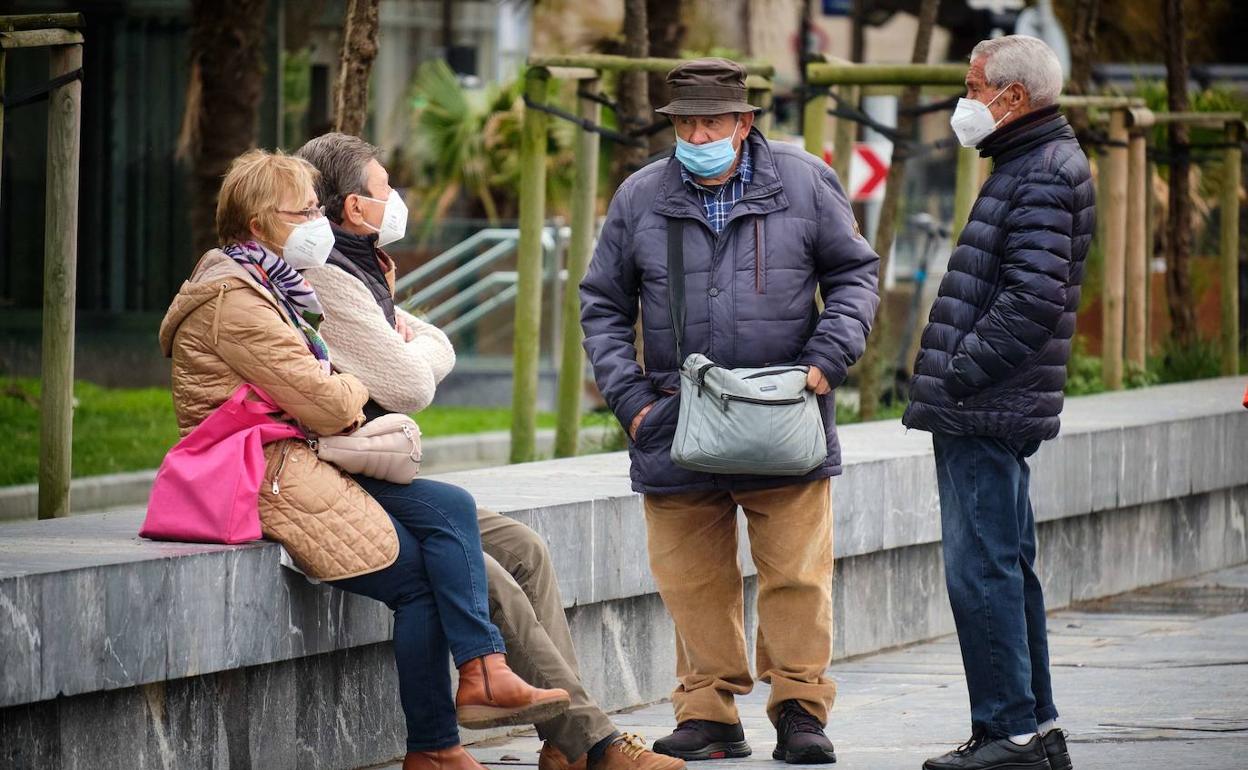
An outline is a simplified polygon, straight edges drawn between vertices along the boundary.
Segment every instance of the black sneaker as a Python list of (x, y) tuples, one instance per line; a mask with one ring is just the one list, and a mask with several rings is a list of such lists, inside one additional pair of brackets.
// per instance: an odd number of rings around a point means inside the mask
[(806, 711), (794, 700), (783, 701), (777, 724), (777, 745), (773, 752), (773, 759), (782, 760), (790, 764), (824, 764), (837, 762), (834, 747), (824, 732), (823, 727), (817, 719)]
[(679, 723), (673, 734), (653, 742), (654, 752), (690, 761), (745, 757), (751, 755), (751, 750), (745, 738), (741, 723), (729, 724), (703, 720), (687, 720)]
[(1060, 728), (1054, 728), (1042, 736), (1042, 744), (1052, 770), (1073, 770), (1073, 765), (1067, 749), (1065, 731)]
[(923, 770), (1051, 770), (1041, 739), (1037, 734), (1027, 744), (1017, 745), (1007, 738), (993, 739), (986, 734), (977, 732), (963, 745), (945, 755), (927, 760), (923, 766)]

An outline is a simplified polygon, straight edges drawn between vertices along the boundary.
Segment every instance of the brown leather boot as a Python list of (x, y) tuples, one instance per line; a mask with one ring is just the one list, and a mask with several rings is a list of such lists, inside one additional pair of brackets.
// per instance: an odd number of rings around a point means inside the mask
[(646, 749), (645, 743), (639, 736), (629, 733), (623, 733), (610, 744), (601, 758), (596, 761), (588, 763), (588, 770), (685, 770), (686, 764), (684, 760), (674, 757), (658, 754)]
[(407, 752), (401, 770), (486, 770), (483, 766), (469, 753), (461, 746), (455, 746), (450, 748), (426, 752)]
[(587, 754), (583, 754), (577, 761), (570, 763), (562, 751), (549, 742), (544, 742), (539, 753), (538, 764), (538, 770), (586, 770), (587, 760)]
[(456, 699), (457, 718), (460, 725), (473, 729), (540, 723), (562, 714), (570, 705), (570, 696), (564, 689), (536, 689), (518, 677), (507, 665), (503, 653), (493, 653), (469, 661), (459, 668), (459, 683)]

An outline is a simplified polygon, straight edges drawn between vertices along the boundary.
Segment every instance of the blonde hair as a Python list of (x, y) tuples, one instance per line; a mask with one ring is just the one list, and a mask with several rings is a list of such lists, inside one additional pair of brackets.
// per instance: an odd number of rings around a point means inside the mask
[(254, 240), (250, 224), (255, 219), (261, 232), (272, 238), (279, 232), (278, 210), (286, 200), (294, 196), (301, 197), (308, 188), (314, 188), (319, 175), (314, 167), (303, 159), (286, 155), (279, 150), (272, 153), (259, 149), (253, 149), (236, 158), (231, 164), (222, 183), (218, 197), (216, 216), (217, 233), (222, 245)]

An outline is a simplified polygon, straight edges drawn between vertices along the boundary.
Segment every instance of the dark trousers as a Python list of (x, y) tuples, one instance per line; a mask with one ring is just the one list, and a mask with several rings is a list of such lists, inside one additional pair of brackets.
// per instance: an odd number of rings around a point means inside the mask
[(1029, 499), (1030, 472), (1026, 459), (1037, 451), (1040, 442), (1017, 442), (994, 438), (937, 434), (933, 436), (939, 491), (946, 581), (959, 639), (971, 705), (972, 727), (998, 737), (1035, 732), (1038, 723), (1057, 717), (1051, 688), (1044, 602), (1040, 583), (1035, 573), (1036, 546), (1034, 513)]
[(399, 557), (392, 566), (376, 572), (333, 582), (336, 587), (382, 601), (394, 611), (393, 641), (401, 698), (408, 729), (407, 751), (428, 751), (458, 745), (459, 737), (447, 659), (451, 656), (457, 666), (487, 654), (506, 651), (499, 630), (490, 622), (486, 579), (475, 501), (463, 488), (422, 478), (404, 486), (358, 476), (355, 480), (380, 503), (391, 517), (399, 539)]

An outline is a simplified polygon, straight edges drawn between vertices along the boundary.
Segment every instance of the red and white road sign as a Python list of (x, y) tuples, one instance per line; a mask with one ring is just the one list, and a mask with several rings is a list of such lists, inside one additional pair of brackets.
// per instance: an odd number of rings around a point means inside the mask
[(891, 145), (887, 143), (856, 143), (851, 161), (849, 178), (850, 197), (853, 202), (878, 201), (883, 199), (886, 179), (891, 159)]
[[(852, 202), (877, 202), (883, 199), (886, 179), (891, 159), (891, 145), (887, 143), (855, 143), (850, 165), (849, 194)], [(833, 164), (834, 156), (831, 146), (825, 146), (823, 158), (829, 165)]]

